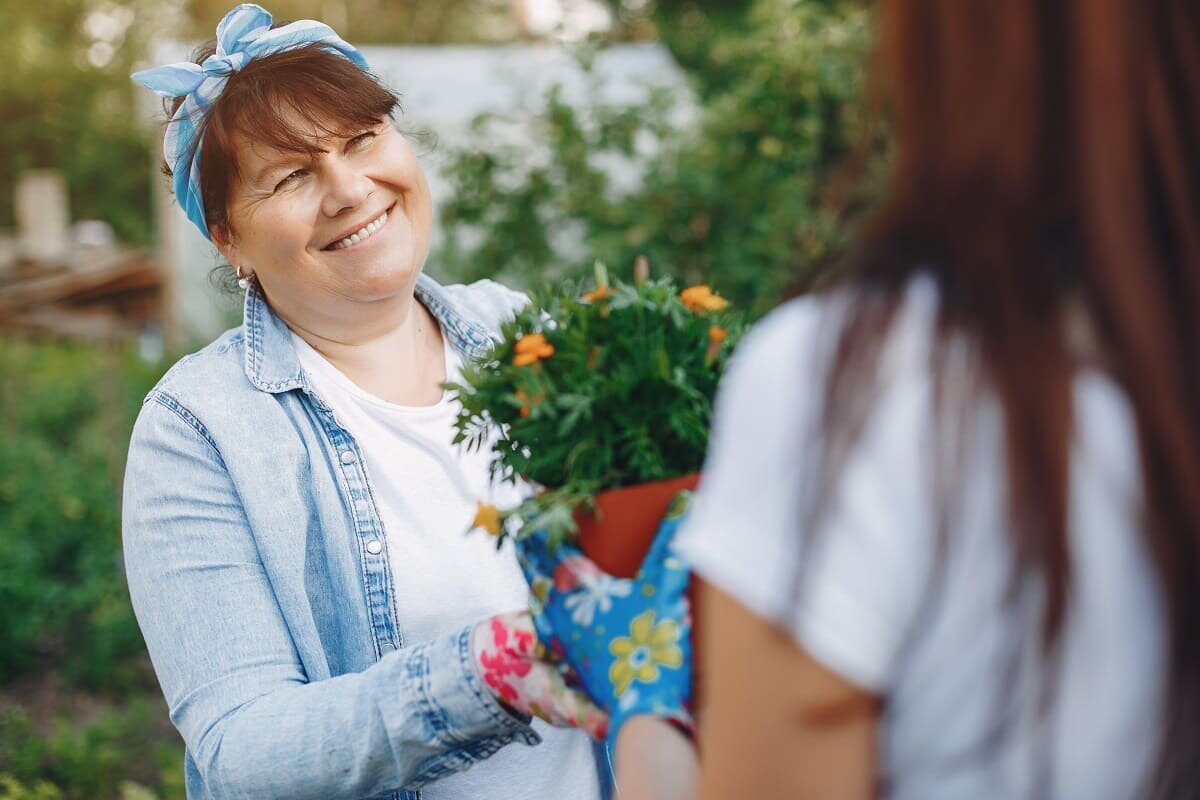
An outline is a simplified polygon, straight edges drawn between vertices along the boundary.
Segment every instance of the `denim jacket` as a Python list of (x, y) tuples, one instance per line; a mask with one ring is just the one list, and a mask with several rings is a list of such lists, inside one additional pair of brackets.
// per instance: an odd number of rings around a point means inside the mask
[[(420, 798), (419, 786), (477, 763), (513, 741), (532, 746), (541, 740), (525, 720), (503, 709), (477, 677), (470, 655), (469, 628), (433, 641), (403, 642), (392, 586), (404, 578), (381, 545), (382, 525), (358, 445), (307, 383), (286, 328), (253, 284), (246, 295), (244, 324), (176, 364), (146, 397), (132, 435), (124, 488), (123, 543), (131, 599), (172, 717), (186, 744), (186, 781), (188, 798)], [(490, 281), (444, 288), (423, 274), (415, 295), (438, 320), (450, 342), (467, 358), (491, 348), (500, 326), (527, 298)], [(608, 780), (607, 759), (598, 747), (599, 773)]]

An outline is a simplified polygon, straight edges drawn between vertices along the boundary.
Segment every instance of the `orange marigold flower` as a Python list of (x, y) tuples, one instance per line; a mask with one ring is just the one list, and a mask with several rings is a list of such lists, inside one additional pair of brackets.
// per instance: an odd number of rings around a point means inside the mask
[(498, 535), (501, 530), (501, 522), (500, 511), (496, 506), (477, 501), (477, 510), (471, 527), (482, 528), (490, 534), (494, 536)]
[(533, 333), (521, 337), (515, 344), (515, 355), (513, 361), (514, 366), (521, 367), (533, 364), (540, 360), (548, 358), (554, 354), (555, 350), (553, 345), (549, 344), (542, 333)]
[(543, 333), (532, 333), (521, 336), (515, 344), (515, 349), (517, 353), (533, 352), (549, 345)]
[(726, 309), (727, 301), (723, 298), (713, 293), (708, 285), (697, 285), (684, 289), (680, 294), (680, 298), (684, 305), (693, 312), (710, 311), (720, 311)]
[(536, 363), (539, 359), (537, 355), (531, 352), (532, 353), (519, 353), (514, 356), (513, 362), (514, 366), (521, 367), (527, 366)]
[(612, 293), (610, 287), (606, 286), (598, 286), (595, 290), (585, 293), (581, 299), (587, 302), (594, 302), (609, 297)]

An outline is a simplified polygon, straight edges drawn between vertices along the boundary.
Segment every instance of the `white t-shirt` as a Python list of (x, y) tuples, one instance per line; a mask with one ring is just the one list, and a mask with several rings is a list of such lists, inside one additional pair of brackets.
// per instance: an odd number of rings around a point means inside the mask
[[(880, 732), (879, 768), (885, 797), (911, 800), (1030, 797), (1031, 786), (1050, 787), (1053, 798), (1133, 798), (1158, 747), (1165, 643), (1158, 590), (1139, 527), (1140, 472), (1134, 420), (1124, 394), (1100, 372), (1083, 373), (1073, 386), (1077, 432), (1071, 465), (1069, 532), (1074, 581), (1053, 706), (1039, 721), (1031, 680), (1038, 660), (1036, 645), (1014, 649), (1014, 631), (1024, 630), (1017, 607), (1040, 622), (1037, 598), (1027, 590), (1007, 613), (1003, 602), (1012, 560), (1007, 521), (1001, 419), (993, 397), (982, 402), (957, 497), (961, 500), (937, 581), (930, 359), (937, 305), (935, 284), (924, 278), (910, 286), (901, 317), (888, 340), (872, 416), (842, 476), (798, 585), (794, 574), (799, 561), (801, 490), (814, 480), (813, 415), (824, 400), (827, 340), (834, 300), (801, 299), (778, 309), (751, 332), (736, 353), (719, 394), (710, 453), (692, 513), (678, 543), (700, 576), (759, 615), (784, 625), (807, 654), (850, 681), (886, 698)], [(988, 739), (999, 710), (1012, 713), (1016, 720), (999, 739)], [(1016, 652), (1024, 667), (1006, 668)]]
[[(297, 355), (315, 391), (333, 411), (340, 425), (351, 433), (362, 452), (383, 527), (400, 626), (406, 643), (425, 642), (497, 614), (526, 607), (528, 590), (510, 544), (497, 552), (494, 539), (478, 531), (467, 534), (479, 499), (503, 507), (521, 502), (520, 488), (489, 481), (487, 447), (471, 453), (452, 445), (453, 425), (459, 406), (445, 394), (435, 405), (415, 407), (392, 404), (362, 390), (296, 334), (292, 334)], [(592, 800), (600, 796), (592, 741), (580, 731), (550, 727), (535, 718), (533, 725), (544, 741), (535, 748), (512, 744), (465, 772), (449, 776), (421, 789), (424, 800), (452, 800), (502, 796), (555, 800)], [(447, 380), (460, 380), (460, 356), (447, 342), (444, 348)]]

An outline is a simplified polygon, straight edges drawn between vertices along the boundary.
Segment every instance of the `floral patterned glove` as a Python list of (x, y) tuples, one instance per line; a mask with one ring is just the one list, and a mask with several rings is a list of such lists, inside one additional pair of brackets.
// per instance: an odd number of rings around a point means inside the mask
[(499, 615), (478, 623), (472, 631), (471, 646), (476, 668), (482, 679), (500, 701), (519, 712), (537, 717), (556, 727), (579, 727), (597, 740), (605, 737), (608, 725), (608, 715), (596, 707), (585, 694), (567, 685), (566, 669), (545, 659), (547, 652), (539, 643), (532, 618), (526, 610)]
[(518, 556), (532, 589), (531, 608), (540, 638), (573, 668), (592, 699), (610, 715), (609, 740), (613, 742), (623, 721), (638, 713), (666, 717), (690, 731), (691, 670), (690, 615), (686, 592), (690, 576), (688, 565), (670, 550), (670, 542), (687, 511), (691, 493), (681, 492), (671, 503), (636, 579), (612, 578), (571, 545), (562, 545), (552, 552), (542, 532), (516, 541)]

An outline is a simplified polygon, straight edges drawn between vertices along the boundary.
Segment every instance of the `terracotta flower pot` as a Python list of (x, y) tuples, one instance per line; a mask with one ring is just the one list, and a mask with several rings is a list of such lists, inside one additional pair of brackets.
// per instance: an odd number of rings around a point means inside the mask
[(610, 490), (596, 496), (596, 514), (581, 511), (576, 513), (575, 520), (578, 527), (578, 542), (582, 551), (603, 570), (615, 576), (631, 578), (635, 576), (651, 545), (669, 501), (681, 490), (696, 488), (701, 474), (692, 473), (679, 477)]

